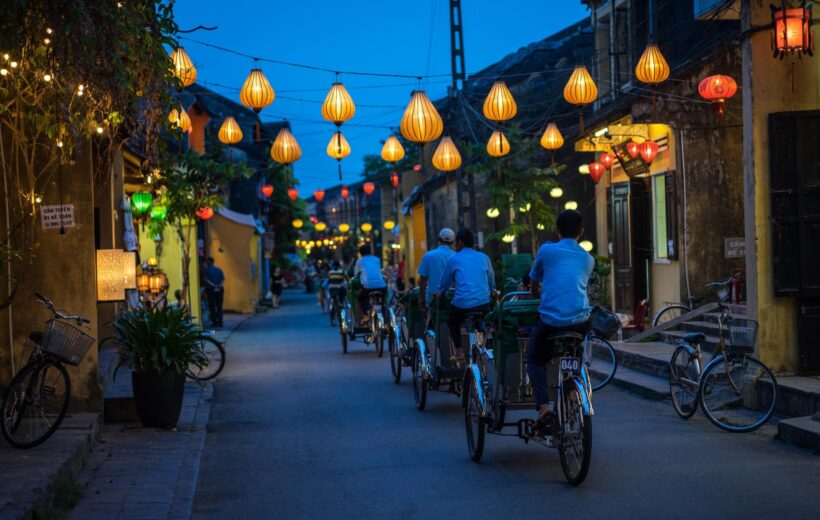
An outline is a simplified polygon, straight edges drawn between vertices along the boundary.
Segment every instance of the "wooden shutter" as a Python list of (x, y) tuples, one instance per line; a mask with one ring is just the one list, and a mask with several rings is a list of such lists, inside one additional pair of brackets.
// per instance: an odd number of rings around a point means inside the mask
[(667, 258), (670, 260), (678, 260), (678, 242), (677, 238), (678, 218), (677, 208), (676, 177), (675, 172), (672, 171), (665, 174), (666, 204), (666, 212)]

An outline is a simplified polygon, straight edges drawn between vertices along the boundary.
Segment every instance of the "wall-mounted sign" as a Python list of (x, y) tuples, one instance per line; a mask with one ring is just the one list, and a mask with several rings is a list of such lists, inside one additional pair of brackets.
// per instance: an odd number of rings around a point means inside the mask
[(60, 205), (42, 206), (40, 211), (42, 227), (44, 230), (53, 229), (59, 229), (62, 227), (75, 227), (74, 204), (66, 204)]
[(739, 237), (735, 238), (724, 238), (725, 243), (724, 247), (725, 251), (725, 258), (745, 258), (745, 237)]

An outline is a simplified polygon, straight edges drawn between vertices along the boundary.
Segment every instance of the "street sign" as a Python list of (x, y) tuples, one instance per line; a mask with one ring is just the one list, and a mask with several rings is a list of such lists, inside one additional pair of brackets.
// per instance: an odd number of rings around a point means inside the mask
[(43, 230), (66, 228), (75, 226), (74, 209), (74, 204), (66, 204), (62, 205), (41, 206), (41, 214), (41, 222)]
[(737, 237), (735, 238), (725, 238), (724, 240), (725, 258), (745, 258), (745, 237)]

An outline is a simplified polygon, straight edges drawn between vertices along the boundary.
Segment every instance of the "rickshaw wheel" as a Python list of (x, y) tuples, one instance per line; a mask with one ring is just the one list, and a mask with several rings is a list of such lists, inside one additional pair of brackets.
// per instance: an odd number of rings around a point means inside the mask
[(395, 334), (389, 332), (388, 339), (388, 343), (390, 358), (391, 369), (394, 383), (396, 384), (400, 384), (402, 367), (402, 357), (399, 351), (399, 339), (395, 337)]
[(477, 397), (477, 382), (470, 376), (466, 382), (465, 390), (467, 397), (467, 402), (465, 412), (465, 422), (468, 450), (471, 459), (475, 462), (480, 462), (483, 452), (486, 430), (487, 419), (482, 417)]
[(421, 368), (421, 351), (416, 347), (413, 352), (412, 361), (412, 369), (413, 391), (417, 409), (422, 412), (425, 409), (427, 396), (427, 383), (424, 379)]

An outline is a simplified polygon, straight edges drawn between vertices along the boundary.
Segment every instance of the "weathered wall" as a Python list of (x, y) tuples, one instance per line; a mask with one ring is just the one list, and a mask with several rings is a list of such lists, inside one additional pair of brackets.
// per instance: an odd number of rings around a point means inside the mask
[(253, 228), (236, 223), (217, 214), (209, 222), (209, 250), (215, 261), (215, 265), (223, 270), (225, 278), (224, 310), (245, 313), (253, 312), (259, 296), (256, 282), (251, 275), (251, 244), (257, 240)]

